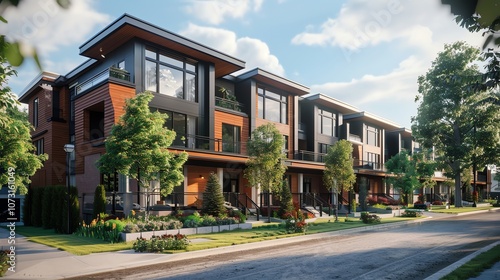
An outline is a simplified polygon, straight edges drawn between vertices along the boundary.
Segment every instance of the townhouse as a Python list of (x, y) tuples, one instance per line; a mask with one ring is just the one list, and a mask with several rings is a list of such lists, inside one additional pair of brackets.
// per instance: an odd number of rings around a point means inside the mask
[[(171, 152), (186, 151), (190, 156), (184, 167), (185, 180), (166, 198), (156, 193), (151, 201), (189, 207), (199, 207), (208, 176), (212, 171), (218, 175), (227, 200), (237, 207), (254, 209), (262, 205), (259, 190), (249, 185), (243, 174), (247, 157), (246, 144), (254, 128), (268, 122), (273, 123), (285, 138), (287, 175), (295, 201), (301, 205), (316, 204), (326, 205), (339, 202), (331, 200), (327, 190), (322, 183), (323, 159), (328, 147), (340, 139), (347, 139), (354, 145), (354, 166), (359, 178), (366, 178), (369, 183), (369, 195), (374, 197), (397, 195), (384, 181), (384, 162), (403, 149), (415, 150), (411, 132), (392, 122), (367, 113), (326, 95), (311, 93), (308, 87), (258, 68), (247, 70), (243, 61), (132, 16), (124, 14), (80, 46), (79, 54), (89, 59), (68, 73), (61, 75), (45, 71), (32, 81), (21, 94), (20, 101), (29, 105), (29, 117), (35, 129), (32, 137), (38, 153), (47, 153), (49, 158), (44, 167), (33, 176), (31, 187), (66, 184), (68, 177), (71, 185), (77, 186), (84, 206), (99, 183), (143, 206), (147, 203), (144, 192), (139, 190), (135, 181), (115, 174), (100, 174), (94, 163), (105, 152), (105, 139), (124, 111), (125, 100), (147, 90), (155, 95), (149, 107), (169, 115), (165, 127), (176, 131), (177, 137), (170, 148)], [(63, 148), (66, 143), (74, 143), (75, 149), (69, 156), (71, 169), (66, 177), (66, 154)], [(348, 194), (340, 194), (340, 203), (349, 203)]]

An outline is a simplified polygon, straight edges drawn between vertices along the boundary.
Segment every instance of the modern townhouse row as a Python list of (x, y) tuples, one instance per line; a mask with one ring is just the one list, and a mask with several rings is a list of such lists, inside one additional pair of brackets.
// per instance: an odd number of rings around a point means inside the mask
[[(141, 92), (150, 91), (155, 95), (149, 107), (169, 115), (166, 127), (176, 131), (177, 137), (170, 148), (171, 152), (186, 151), (190, 156), (184, 167), (185, 181), (168, 197), (155, 197), (153, 201), (165, 201), (185, 206), (198, 206), (208, 177), (212, 171), (219, 176), (226, 199), (235, 204), (253, 209), (262, 204), (258, 188), (252, 188), (242, 175), (247, 159), (246, 143), (255, 127), (272, 121), (285, 138), (287, 177), (295, 201), (305, 205), (321, 203), (331, 204), (330, 196), (321, 179), (324, 168), (323, 158), (329, 146), (344, 138), (353, 144), (354, 167), (358, 182), (362, 179), (368, 181), (368, 195), (373, 198), (390, 196), (398, 199), (398, 192), (385, 183), (386, 172), (383, 164), (403, 149), (411, 151), (417, 150), (418, 146), (412, 139), (411, 131), (392, 122), (363, 111), (341, 101), (320, 93), (311, 93), (308, 87), (258, 68), (246, 71), (245, 62), (132, 16), (124, 14), (80, 46), (80, 55), (89, 59), (65, 75), (43, 72), (29, 84), (21, 94), (20, 101), (29, 105), (29, 117), (35, 129), (31, 135), (38, 153), (47, 153), (49, 157), (44, 166), (32, 178), (32, 187), (67, 184), (67, 177), (81, 194), (92, 194), (98, 184), (105, 184), (110, 188), (121, 193), (129, 193), (138, 204), (145, 205), (145, 196), (137, 187), (136, 182), (125, 177), (99, 173), (94, 163), (105, 151), (104, 141), (124, 111), (125, 100)], [(444, 182), (446, 178), (436, 173), (437, 186), (424, 191), (431, 199), (448, 198), (452, 190)], [(66, 143), (74, 143), (75, 149), (70, 155), (70, 177), (66, 174), (67, 154), (63, 148)], [(478, 184), (485, 192), (488, 181), (485, 174), (479, 174)], [(345, 192), (338, 203), (350, 203)]]

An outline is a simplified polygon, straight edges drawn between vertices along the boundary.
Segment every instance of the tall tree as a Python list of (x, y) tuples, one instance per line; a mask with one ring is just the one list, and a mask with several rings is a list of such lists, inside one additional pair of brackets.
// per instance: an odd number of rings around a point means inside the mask
[(418, 89), (419, 93), (416, 97), (416, 102), (419, 102), (417, 116), (412, 118), (412, 130), (415, 140), (427, 148), (435, 148), (438, 155), (437, 161), (449, 167), (448, 175), (455, 179), (455, 206), (462, 207), (462, 200), (460, 184), (460, 176), (461, 172), (473, 165), (482, 166), (491, 161), (498, 153), (500, 122), (498, 96), (488, 91), (479, 92), (470, 88), (466, 79), (459, 79), (455, 77), (471, 77), (479, 74), (477, 63), (480, 59), (479, 50), (468, 45), (463, 42), (445, 45), (444, 51), (440, 52), (427, 73), (418, 78)]
[(334, 145), (330, 146), (325, 157), (325, 169), (323, 173), (323, 181), (328, 190), (333, 194), (338, 194), (341, 190), (349, 191), (353, 189), (353, 186), (356, 181), (356, 176), (354, 172), (352, 155), (353, 149), (352, 145), (349, 141), (342, 139), (335, 143)]
[[(36, 149), (32, 142), (30, 133), (33, 128), (28, 119), (27, 113), (19, 111), (18, 107), (19, 103), (15, 97), (7, 83), (10, 77), (16, 75), (16, 73), (9, 64), (7, 64), (4, 58), (0, 56), (0, 171), (0, 187), (7, 184), (10, 180), (10, 186), (14, 186), (19, 193), (23, 194), (27, 193), (27, 185), (31, 182), (30, 177), (39, 169), (43, 166), (43, 162), (48, 158), (46, 154), (37, 155), (34, 153)], [(14, 182), (10, 179), (14, 177)]]
[(399, 190), (403, 194), (404, 202), (405, 204), (409, 203), (409, 197), (417, 187), (431, 187), (433, 182), (431, 179), (434, 173), (435, 165), (432, 161), (428, 161), (424, 152), (415, 153), (411, 156), (408, 151), (404, 150), (387, 160), (385, 164), (387, 171), (391, 176), (387, 178), (387, 182), (393, 185), (394, 188)]
[(484, 61), (485, 72), (473, 77), (468, 77), (467, 80), (472, 90), (481, 91), (498, 88), (500, 84), (500, 54), (499, 50), (500, 44), (500, 37), (498, 32), (500, 29), (500, 9), (498, 9), (498, 1), (459, 0), (441, 0), (442, 4), (451, 6), (451, 13), (455, 15), (456, 22), (462, 27), (467, 29), (471, 32), (481, 32), (485, 40), (482, 49), (482, 55)]
[(150, 112), (149, 103), (153, 97), (152, 93), (146, 92), (137, 95), (133, 98), (126, 100), (125, 114), (120, 117), (120, 121), (112, 127), (111, 134), (105, 141), (106, 153), (96, 162), (101, 173), (109, 174), (117, 172), (138, 180), (139, 187), (149, 191), (150, 181), (160, 181), (160, 193), (165, 196), (171, 193), (176, 185), (180, 184), (184, 179), (182, 168), (188, 157), (186, 151), (176, 154), (172, 153), (167, 149), (172, 143), (176, 135), (175, 131), (167, 129), (163, 126), (168, 115), (157, 112)]
[[(284, 164), (285, 156), (283, 150), (285, 143), (284, 137), (280, 133), (273, 123), (268, 123), (258, 127), (253, 131), (250, 139), (247, 144), (247, 149), (249, 158), (246, 164), (247, 166), (244, 172), (244, 176), (249, 182), (251, 186), (259, 188), (270, 197), (270, 192), (279, 192), (286, 168)], [(268, 201), (268, 217), (269, 223), (271, 218), (270, 207), (270, 201)]]

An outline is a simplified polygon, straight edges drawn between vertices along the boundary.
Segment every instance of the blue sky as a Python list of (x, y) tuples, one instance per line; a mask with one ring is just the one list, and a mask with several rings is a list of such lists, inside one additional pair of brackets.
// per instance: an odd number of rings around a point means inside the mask
[[(1, 34), (25, 42), (24, 50), (28, 53), (33, 46), (38, 50), (44, 70), (64, 75), (87, 59), (78, 55), (80, 45), (122, 14), (126, 13), (246, 61), (248, 70), (258, 67), (284, 77), (311, 88), (311, 92), (326, 94), (375, 115), (409, 128), (417, 107), (414, 99), (417, 93), (417, 77), (425, 73), (444, 44), (463, 40), (478, 48), (483, 41), (481, 34), (472, 34), (456, 25), (448, 7), (440, 5), (441, 0), (345, 0), (341, 1), (323, 0), (310, 1), (292, 0), (186, 0), (156, 1), (108, 0), (104, 1), (86, 0), (73, 0), (69, 10), (62, 10), (54, 4), (56, 0), (24, 0), (19, 8), (7, 10), (3, 15), (10, 23), (0, 27)], [(39, 72), (30, 60), (18, 69), (18, 77), (10, 79), (9, 84), (14, 93), (20, 93)]]

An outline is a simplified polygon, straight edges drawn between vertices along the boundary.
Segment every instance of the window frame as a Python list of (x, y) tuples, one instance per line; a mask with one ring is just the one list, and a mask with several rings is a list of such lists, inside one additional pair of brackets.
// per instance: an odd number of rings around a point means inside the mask
[[(259, 118), (265, 119), (270, 121), (277, 122), (283, 124), (288, 124), (288, 95), (283, 94), (278, 91), (273, 91), (269, 90), (265, 87), (259, 85), (257, 89), (258, 101), (258, 114)], [(266, 112), (269, 110), (266, 110), (266, 101), (267, 99), (271, 101), (279, 103), (279, 112), (277, 112), (279, 120), (277, 121), (273, 119), (266, 118)], [(262, 104), (262, 106), (259, 105)]]
[[(167, 96), (173, 97), (193, 102), (198, 102), (198, 90), (197, 83), (198, 85), (197, 61), (161, 50), (151, 47), (146, 47), (144, 54), (144, 86), (145, 90), (151, 90), (152, 85), (147, 85), (147, 66), (148, 62), (155, 64), (155, 88), (154, 92)], [(166, 94), (161, 92), (160, 70), (163, 66), (164, 69), (171, 69), (182, 73), (182, 98), (175, 95)], [(194, 82), (194, 91), (192, 94), (187, 85), (192, 85)], [(188, 81), (188, 76), (192, 76), (194, 77)], [(174, 62), (178, 62), (175, 65)], [(154, 53), (154, 58), (152, 57)]]
[(33, 101), (33, 116), (32, 114), (33, 120), (32, 118), (33, 125), (36, 129), (39, 125), (39, 99), (37, 96)]

